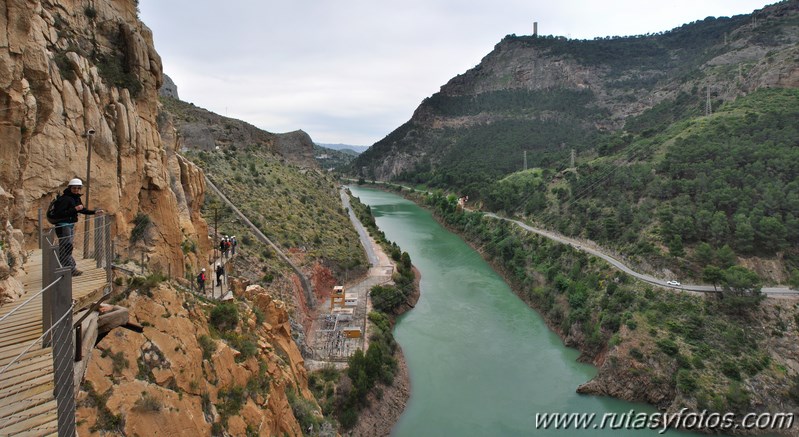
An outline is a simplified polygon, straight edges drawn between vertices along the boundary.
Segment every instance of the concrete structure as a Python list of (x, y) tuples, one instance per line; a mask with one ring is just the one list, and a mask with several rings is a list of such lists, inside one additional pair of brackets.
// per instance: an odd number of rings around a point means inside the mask
[(341, 307), (345, 306), (345, 294), (343, 286), (336, 286), (333, 288), (333, 292), (331, 296), (331, 311), (337, 307)]

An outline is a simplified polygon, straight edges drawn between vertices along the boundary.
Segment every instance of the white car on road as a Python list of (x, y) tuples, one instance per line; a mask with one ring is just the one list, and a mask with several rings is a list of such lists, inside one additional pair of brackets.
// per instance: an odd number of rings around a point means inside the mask
[(670, 280), (666, 282), (667, 285), (674, 286), (681, 286), (681, 283), (675, 280)]

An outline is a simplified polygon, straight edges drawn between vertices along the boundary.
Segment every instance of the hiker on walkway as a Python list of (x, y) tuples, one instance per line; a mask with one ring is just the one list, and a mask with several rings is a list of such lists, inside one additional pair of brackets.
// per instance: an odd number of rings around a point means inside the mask
[(222, 263), (218, 263), (216, 268), (216, 272), (217, 286), (221, 288), (222, 278), (224, 275), (224, 269), (221, 264)]
[(234, 255), (236, 254), (237, 240), (235, 235), (233, 236), (232, 236), (230, 241), (231, 245), (231, 254)]
[(55, 230), (59, 241), (59, 261), (63, 267), (69, 266), (72, 267), (72, 276), (80, 276), (83, 272), (77, 269), (73, 254), (74, 227), (78, 220), (78, 213), (88, 215), (101, 214), (105, 211), (101, 209), (94, 210), (86, 209), (82, 203), (81, 198), (81, 192), (83, 184), (80, 178), (74, 178), (68, 182), (68, 185), (63, 194), (56, 199), (53, 210), (53, 216), (56, 221), (56, 226)]
[(202, 268), (200, 273), (198, 274), (197, 278), (198, 288), (204, 295), (205, 291), (206, 273), (205, 275), (206, 269)]

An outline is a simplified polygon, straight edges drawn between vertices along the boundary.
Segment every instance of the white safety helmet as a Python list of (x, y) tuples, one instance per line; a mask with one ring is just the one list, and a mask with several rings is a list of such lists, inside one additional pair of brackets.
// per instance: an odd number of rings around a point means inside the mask
[(203, 267), (201, 271), (204, 272), (207, 270), (204, 268)]
[(68, 186), (83, 186), (82, 180), (78, 178), (74, 178), (69, 181)]

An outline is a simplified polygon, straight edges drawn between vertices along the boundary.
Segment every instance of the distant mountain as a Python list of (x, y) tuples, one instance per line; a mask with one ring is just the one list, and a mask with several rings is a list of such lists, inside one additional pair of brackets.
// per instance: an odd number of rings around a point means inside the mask
[(702, 19), (663, 33), (577, 41), (555, 36), (506, 36), (476, 67), (450, 80), (439, 92), (424, 100), (410, 119), (350, 163), (350, 174), (368, 179), (400, 181), (411, 185), (422, 184), (469, 196), (471, 204), (528, 218), (564, 234), (591, 240), (622, 253), (662, 275), (702, 280), (705, 267), (745, 266), (769, 283), (784, 283), (790, 278), (799, 278), (799, 133), (799, 8), (795, 0), (779, 2), (747, 15)]
[(317, 143), (318, 146), (333, 150), (346, 151), (346, 150), (353, 151), (357, 155), (367, 150), (370, 146), (364, 146), (341, 144), (329, 144)]
[(557, 36), (506, 36), (476, 67), (451, 79), (439, 92), (424, 100), (409, 120), (374, 145), (353, 162), (352, 172), (371, 179), (417, 182), (443, 187), (454, 187), (475, 198), (485, 186), (525, 167), (560, 168), (569, 162), (572, 149), (580, 156), (591, 156), (615, 134), (625, 132), (650, 139), (670, 124), (704, 114), (707, 104), (713, 112), (722, 104), (764, 88), (791, 88), (799, 86), (797, 54), (799, 12), (795, 1), (784, 1), (749, 14), (699, 20), (659, 34), (575, 40)]
[[(313, 148), (314, 152), (314, 156), (320, 167), (327, 170), (337, 170), (348, 166), (360, 153), (348, 148), (343, 148), (339, 150), (328, 147), (329, 145), (314, 144)], [(331, 145), (333, 146), (356, 147), (363, 147), (361, 146)]]
[[(285, 133), (271, 133), (258, 128), (244, 121), (222, 116), (184, 101), (162, 96), (161, 101), (165, 112), (173, 115), (176, 129), (180, 132), (181, 148), (207, 152), (218, 151), (257, 150), (284, 158), (289, 163), (304, 168), (318, 169), (318, 162), (314, 159), (313, 142), (307, 133), (301, 130)], [(170, 136), (167, 131), (164, 136)]]

